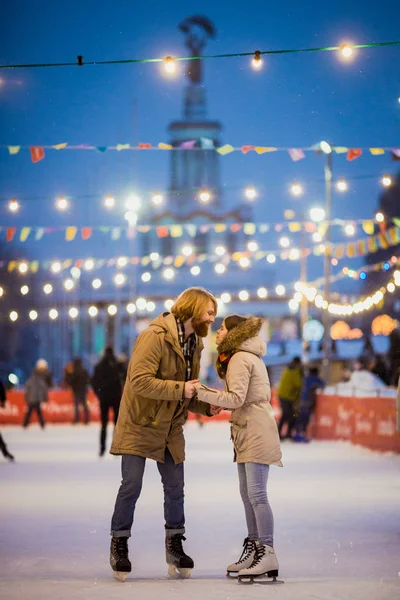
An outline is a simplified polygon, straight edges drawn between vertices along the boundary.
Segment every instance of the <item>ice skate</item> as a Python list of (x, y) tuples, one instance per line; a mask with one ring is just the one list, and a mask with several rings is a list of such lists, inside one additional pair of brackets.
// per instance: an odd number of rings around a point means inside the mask
[(271, 584), (284, 583), (281, 581), (277, 580), (278, 575), (279, 565), (274, 550), (271, 546), (261, 544), (256, 541), (256, 550), (254, 559), (252, 564), (249, 568), (241, 569), (238, 574), (239, 583), (256, 583)]
[(172, 578), (180, 578), (185, 579), (190, 577), (191, 571), (194, 567), (194, 561), (183, 551), (182, 541), (187, 539), (181, 534), (176, 534), (172, 536), (167, 536), (165, 540), (166, 554), (166, 560), (168, 567), (168, 575)]
[(256, 550), (256, 545), (254, 540), (250, 540), (247, 536), (244, 541), (243, 546), (243, 551), (238, 561), (227, 566), (227, 577), (235, 577), (241, 569), (247, 569), (252, 565), (254, 558)]
[(113, 570), (114, 577), (119, 581), (125, 582), (131, 570), (131, 563), (128, 554), (128, 537), (112, 537), (110, 549), (110, 564)]

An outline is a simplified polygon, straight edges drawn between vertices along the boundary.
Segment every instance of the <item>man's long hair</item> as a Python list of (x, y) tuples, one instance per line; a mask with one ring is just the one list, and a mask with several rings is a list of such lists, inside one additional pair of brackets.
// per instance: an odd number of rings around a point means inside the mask
[(188, 320), (193, 318), (198, 320), (207, 309), (209, 303), (211, 300), (214, 306), (215, 316), (217, 313), (217, 303), (215, 297), (205, 289), (201, 287), (193, 287), (187, 289), (180, 294), (171, 309), (171, 313), (183, 323)]

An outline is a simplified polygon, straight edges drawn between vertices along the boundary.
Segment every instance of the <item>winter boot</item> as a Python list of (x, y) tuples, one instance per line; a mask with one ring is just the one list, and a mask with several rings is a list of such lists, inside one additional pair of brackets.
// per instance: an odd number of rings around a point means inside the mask
[(131, 572), (131, 564), (128, 553), (128, 537), (112, 537), (110, 549), (110, 564), (114, 572), (114, 577), (121, 582), (125, 582), (129, 572)]
[(243, 551), (238, 561), (227, 566), (227, 576), (233, 576), (237, 575), (240, 570), (249, 568), (253, 562), (256, 550), (256, 544), (254, 540), (250, 540), (247, 536), (244, 541), (243, 546)]
[(258, 577), (265, 576), (271, 578), (275, 581), (278, 574), (279, 565), (274, 550), (271, 546), (266, 545), (256, 542), (256, 550), (254, 559), (252, 564), (249, 568), (241, 569), (238, 574), (239, 580), (256, 578)]
[(184, 578), (189, 578), (191, 571), (194, 567), (194, 561), (184, 552), (182, 544), (186, 539), (182, 533), (176, 533), (169, 536), (167, 531), (167, 535), (165, 541), (166, 557), (166, 561), (168, 565), (168, 576), (175, 578), (179, 577)]

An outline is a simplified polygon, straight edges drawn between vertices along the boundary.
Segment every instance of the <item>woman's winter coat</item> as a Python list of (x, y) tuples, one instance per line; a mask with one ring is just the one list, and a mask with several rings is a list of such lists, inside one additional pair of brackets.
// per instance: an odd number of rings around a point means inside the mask
[(232, 329), (218, 347), (219, 353), (227, 354), (234, 351), (227, 367), (225, 391), (212, 390), (201, 384), (198, 385), (198, 399), (231, 410), (231, 437), (234, 447), (234, 461), (241, 463), (252, 462), (282, 466), (280, 443), (276, 422), (270, 402), (271, 394), (270, 384), (266, 368), (261, 357), (266, 354), (266, 345), (258, 335), (263, 321), (256, 317), (251, 317)]
[(38, 372), (33, 372), (28, 380), (25, 385), (25, 400), (28, 405), (36, 406), (41, 404), (41, 402), (47, 402), (48, 398), (48, 387), (42, 374)]

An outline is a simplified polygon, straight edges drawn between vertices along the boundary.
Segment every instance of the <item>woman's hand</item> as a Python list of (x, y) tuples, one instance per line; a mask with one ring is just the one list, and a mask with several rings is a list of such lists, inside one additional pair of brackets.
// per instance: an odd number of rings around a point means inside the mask
[(223, 409), (223, 408), (218, 406), (212, 405), (210, 405), (210, 411), (213, 416), (215, 416), (221, 413)]

